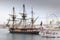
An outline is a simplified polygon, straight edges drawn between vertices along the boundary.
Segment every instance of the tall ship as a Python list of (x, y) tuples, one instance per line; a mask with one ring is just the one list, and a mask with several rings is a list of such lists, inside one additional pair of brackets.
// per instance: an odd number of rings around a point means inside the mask
[[(25, 4), (23, 4), (23, 13), (19, 13), (22, 15), (21, 18), (17, 18), (15, 12), (15, 8), (13, 6), (13, 14), (9, 16), (11, 16), (11, 19), (8, 20), (7, 26), (9, 27), (9, 31), (12, 33), (30, 33), (35, 34), (39, 34), (40, 30), (41, 29), (37, 27), (36, 28), (34, 24), (38, 17), (35, 19), (33, 17), (33, 9), (31, 12), (32, 16), (31, 14), (31, 19), (29, 24), (27, 24), (28, 22), (26, 21), (30, 19), (25, 18), (27, 17), (27, 15), (25, 11)], [(15, 19), (19, 19), (20, 20), (16, 25), (17, 20)], [(12, 25), (9, 24), (10, 22), (11, 24)]]

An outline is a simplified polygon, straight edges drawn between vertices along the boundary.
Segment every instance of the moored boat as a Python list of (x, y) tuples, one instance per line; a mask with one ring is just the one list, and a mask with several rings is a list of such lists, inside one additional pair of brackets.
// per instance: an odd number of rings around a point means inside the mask
[[(12, 16), (12, 20), (11, 20), (12, 21), (12, 26), (11, 27), (9, 27), (9, 30), (11, 33), (33, 33), (33, 34), (38, 34), (40, 32), (40, 28), (37, 28), (34, 26), (34, 24), (38, 17), (36, 18), (35, 21), (33, 17), (33, 10), (32, 11), (31, 23), (29, 24), (28, 25), (30, 25), (30, 26), (27, 26), (27, 22), (26, 22), (28, 19), (26, 19), (27, 16), (26, 16), (26, 13), (25, 13), (25, 5), (23, 4), (23, 13), (21, 13), (22, 15), (21, 21), (18, 23), (18, 25), (15, 24), (16, 21), (15, 8), (13, 7), (13, 15), (11, 15)], [(9, 20), (7, 24), (9, 24)], [(20, 26), (22, 24), (23, 26)], [(19, 28), (19, 27), (22, 27), (22, 28)], [(19, 26), (19, 27), (18, 27)]]
[(54, 29), (50, 28), (45, 29), (43, 32), (38, 33), (43, 37), (50, 38), (60, 38), (60, 29), (58, 28)]

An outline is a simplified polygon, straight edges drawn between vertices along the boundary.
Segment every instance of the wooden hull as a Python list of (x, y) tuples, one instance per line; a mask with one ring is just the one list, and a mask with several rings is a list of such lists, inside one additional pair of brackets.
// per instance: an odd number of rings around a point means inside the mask
[(9, 29), (10, 33), (22, 33), (33, 34), (39, 34), (40, 31), (39, 30), (31, 29), (10, 29), (10, 31)]
[(39, 34), (39, 32), (22, 32), (10, 31), (10, 33), (17, 33), (28, 34)]

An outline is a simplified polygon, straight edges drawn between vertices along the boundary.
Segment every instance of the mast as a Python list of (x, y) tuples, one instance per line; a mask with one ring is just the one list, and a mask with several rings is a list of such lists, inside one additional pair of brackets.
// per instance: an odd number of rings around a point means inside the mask
[(14, 22), (16, 17), (15, 14), (15, 8), (13, 6), (13, 12), (12, 19), (13, 23), (12, 26), (14, 29)]
[(25, 4), (23, 4), (23, 16), (22, 14), (23, 22), (23, 26), (26, 27), (26, 19), (25, 8)]
[(22, 14), (22, 18), (20, 23), (19, 24), (23, 23), (23, 27), (26, 28), (26, 17), (25, 8), (25, 4), (23, 4), (23, 13), (20, 14)]
[(25, 4), (23, 4), (23, 15), (25, 12)]
[(23, 19), (24, 21), (26, 17), (25, 10), (25, 5), (23, 3), (23, 16), (22, 14)]
[(33, 14), (33, 8), (31, 12), (32, 14), (32, 20), (31, 18), (32, 28), (33, 26), (33, 21), (34, 23)]

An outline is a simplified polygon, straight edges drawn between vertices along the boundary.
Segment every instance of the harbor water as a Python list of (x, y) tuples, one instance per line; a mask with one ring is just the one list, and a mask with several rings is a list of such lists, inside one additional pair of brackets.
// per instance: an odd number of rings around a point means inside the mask
[(14, 34), (10, 33), (9, 33), (8, 29), (0, 29), (0, 40), (60, 40), (60, 38), (49, 38), (41, 37), (40, 35), (30, 34), (22, 34), (12, 33)]

